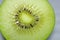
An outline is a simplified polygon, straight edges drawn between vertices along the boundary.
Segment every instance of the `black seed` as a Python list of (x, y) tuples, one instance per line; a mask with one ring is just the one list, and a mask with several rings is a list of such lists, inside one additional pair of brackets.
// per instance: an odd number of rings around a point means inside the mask
[(16, 19), (15, 21), (17, 22), (19, 20)]
[(25, 26), (25, 30), (26, 29), (29, 27)]
[(17, 17), (18, 15), (19, 14), (14, 15)]
[(26, 8), (23, 9), (26, 10)]
[(22, 29), (24, 26), (21, 26)]
[(30, 13), (31, 15), (31, 12)]
[(27, 11), (31, 14), (33, 12), (29, 11)]
[(38, 19), (35, 21), (40, 21)]
[(34, 27), (32, 26), (34, 25), (30, 24), (31, 27)]
[(21, 12), (20, 9), (19, 12)]
[(20, 26), (19, 22), (17, 25)]

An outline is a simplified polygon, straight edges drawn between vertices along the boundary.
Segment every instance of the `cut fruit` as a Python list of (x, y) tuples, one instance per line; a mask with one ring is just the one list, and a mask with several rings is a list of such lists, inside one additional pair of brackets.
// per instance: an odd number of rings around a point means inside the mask
[(5, 1), (1, 6), (1, 17), (0, 15), (1, 19), (0, 17), (1, 27), (0, 28), (2, 33), (6, 39), (7, 40), (46, 40), (52, 31), (54, 26), (55, 19), (54, 16), (54, 12), (51, 6), (47, 0), (5, 0)]

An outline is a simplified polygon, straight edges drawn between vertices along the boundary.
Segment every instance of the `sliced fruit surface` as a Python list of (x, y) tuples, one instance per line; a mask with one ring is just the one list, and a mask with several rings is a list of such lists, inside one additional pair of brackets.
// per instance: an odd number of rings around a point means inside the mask
[(1, 19), (0, 17), (1, 27), (0, 28), (2, 33), (6, 39), (7, 40), (46, 40), (48, 36), (49, 36), (52, 31), (54, 27), (54, 23), (55, 21), (54, 16), (54, 12), (51, 6), (48, 2), (47, 0), (4, 0), (6, 1), (2, 4), (1, 9)]

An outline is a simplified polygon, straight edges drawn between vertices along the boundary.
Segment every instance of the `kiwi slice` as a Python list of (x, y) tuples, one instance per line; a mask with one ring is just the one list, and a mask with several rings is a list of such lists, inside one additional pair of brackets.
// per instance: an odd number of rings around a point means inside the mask
[(1, 7), (1, 16), (0, 21), (1, 19), (0, 23), (1, 21), (1, 27), (0, 28), (2, 33), (6, 39), (7, 40), (46, 40), (52, 31), (54, 27), (55, 18), (54, 17), (54, 13), (53, 9), (47, 0), (5, 0)]

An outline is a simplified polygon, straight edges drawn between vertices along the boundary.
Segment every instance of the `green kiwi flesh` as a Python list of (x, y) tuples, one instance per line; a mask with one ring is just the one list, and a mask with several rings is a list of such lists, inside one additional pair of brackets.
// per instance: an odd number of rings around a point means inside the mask
[(2, 33), (6, 39), (7, 40), (46, 40), (52, 31), (54, 26), (54, 21), (55, 23), (54, 19), (55, 21), (54, 16), (54, 12), (51, 6), (47, 0), (5, 0), (5, 1), (1, 6), (1, 19), (0, 17), (1, 27), (0, 28)]

